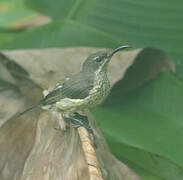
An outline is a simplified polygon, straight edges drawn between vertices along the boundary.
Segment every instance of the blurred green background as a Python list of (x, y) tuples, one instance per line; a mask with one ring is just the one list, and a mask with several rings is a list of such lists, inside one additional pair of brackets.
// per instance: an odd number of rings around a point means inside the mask
[(101, 127), (113, 153), (136, 172), (144, 179), (152, 180), (165, 179), (170, 180), (183, 179), (183, 143), (182, 139), (183, 135), (183, 113), (182, 109), (183, 105), (183, 64), (182, 57), (183, 53), (182, 49), (183, 35), (183, 1), (176, 0), (172, 1), (155, 0), (151, 1), (141, 0), (115, 0), (111, 1), (101, 0), (0, 0), (0, 49), (23, 49), (34, 48), (83, 46), (112, 48), (125, 44), (129, 44), (137, 48), (152, 47), (164, 50), (174, 61), (176, 68), (176, 73), (168, 72), (161, 73), (158, 77), (141, 86), (128, 91), (122, 91), (128, 85), (128, 77), (135, 78), (140, 72), (144, 71), (145, 66), (140, 66), (135, 69), (136, 74), (129, 72), (124, 76), (127, 77), (126, 84), (122, 83), (116, 84), (110, 96), (103, 106), (97, 108), (93, 111)]

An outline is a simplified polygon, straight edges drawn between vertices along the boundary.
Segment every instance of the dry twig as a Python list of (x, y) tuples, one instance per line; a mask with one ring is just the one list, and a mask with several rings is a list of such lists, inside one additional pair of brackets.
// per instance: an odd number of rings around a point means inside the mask
[(101, 171), (99, 165), (96, 155), (95, 149), (94, 149), (92, 141), (90, 139), (88, 131), (83, 127), (79, 127), (78, 130), (79, 135), (81, 140), (82, 146), (85, 156), (88, 166), (89, 173), (90, 179), (91, 180), (103, 180)]

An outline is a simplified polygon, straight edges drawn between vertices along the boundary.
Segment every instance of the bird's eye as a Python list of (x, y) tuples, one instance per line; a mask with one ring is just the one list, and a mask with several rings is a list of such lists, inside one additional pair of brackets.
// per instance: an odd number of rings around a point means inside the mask
[(95, 61), (99, 62), (103, 59), (102, 58), (101, 59), (98, 55), (96, 58), (95, 56)]

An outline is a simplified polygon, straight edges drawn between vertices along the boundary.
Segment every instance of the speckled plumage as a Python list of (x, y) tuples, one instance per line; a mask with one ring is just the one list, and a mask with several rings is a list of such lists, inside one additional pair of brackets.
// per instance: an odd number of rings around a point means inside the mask
[[(109, 80), (108, 80), (106, 71), (97, 71), (94, 73), (89, 73), (89, 71), (86, 75), (84, 72), (80, 72), (80, 73), (72, 77), (68, 80), (63, 83), (60, 87), (53, 90), (41, 101), (43, 108), (47, 107), (49, 108), (56, 105), (54, 104), (56, 103), (60, 104), (59, 103), (64, 104), (62, 105), (56, 107), (58, 108), (62, 111), (67, 113), (71, 113), (73, 112), (82, 110), (87, 108), (91, 108), (97, 105), (102, 103), (102, 102), (106, 97), (109, 94), (110, 88)], [(66, 108), (64, 105), (65, 104)]]

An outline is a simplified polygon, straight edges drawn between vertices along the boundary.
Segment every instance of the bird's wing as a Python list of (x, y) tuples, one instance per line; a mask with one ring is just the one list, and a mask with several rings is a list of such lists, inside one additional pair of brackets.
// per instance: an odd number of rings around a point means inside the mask
[(43, 105), (48, 105), (53, 104), (64, 98), (77, 99), (83, 99), (88, 96), (88, 95), (90, 91), (93, 87), (93, 83), (92, 78), (88, 78), (81, 76), (83, 75), (78, 75), (74, 77), (73, 77), (66, 81), (59, 87), (51, 91), (40, 103)]

